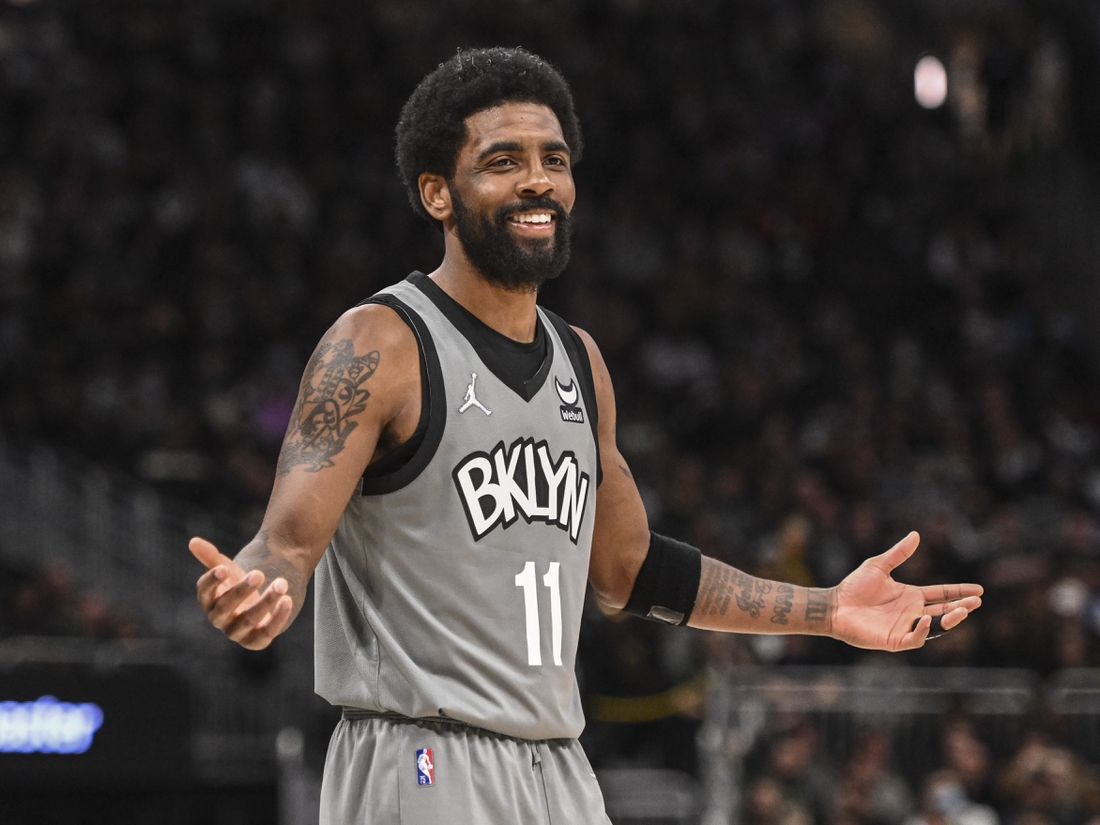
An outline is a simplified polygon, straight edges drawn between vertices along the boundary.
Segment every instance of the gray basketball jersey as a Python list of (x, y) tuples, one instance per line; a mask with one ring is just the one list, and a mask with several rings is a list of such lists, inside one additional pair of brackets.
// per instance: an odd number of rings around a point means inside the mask
[(576, 738), (584, 725), (574, 665), (586, 584), (599, 471), (591, 372), (583, 345), (560, 320), (540, 308), (538, 316), (548, 338), (548, 354), (537, 374), (520, 387), (506, 383), (483, 362), (469, 320), (430, 278), (416, 273), (371, 299), (395, 308), (418, 336), (429, 413), (421, 447), (402, 468), (383, 478), (366, 477), (353, 497), (318, 568), (315, 583), (315, 681), (317, 693), (334, 704), (420, 717), (448, 717), (488, 730), (525, 739)]

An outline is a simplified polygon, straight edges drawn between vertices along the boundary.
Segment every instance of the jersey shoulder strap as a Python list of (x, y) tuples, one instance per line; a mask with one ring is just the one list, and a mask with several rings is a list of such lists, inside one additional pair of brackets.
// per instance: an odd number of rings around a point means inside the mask
[(421, 413), (416, 430), (410, 440), (396, 449), (395, 454), (379, 461), (377, 467), (367, 467), (362, 480), (361, 495), (377, 495), (394, 492), (406, 486), (420, 474), (434, 456), (442, 437), (446, 421), (442, 371), (434, 340), (423, 318), (402, 300), (384, 291), (362, 301), (357, 305), (378, 304), (384, 305), (395, 311), (413, 332), (418, 344), (421, 378)]
[(597, 476), (597, 488), (602, 482), (602, 470), (598, 429), (598, 411), (592, 369), (588, 353), (583, 341), (575, 330), (556, 314), (544, 308), (539, 307), (554, 327), (564, 347), (580, 383), (580, 390), (589, 414), (589, 421), (596, 449)]

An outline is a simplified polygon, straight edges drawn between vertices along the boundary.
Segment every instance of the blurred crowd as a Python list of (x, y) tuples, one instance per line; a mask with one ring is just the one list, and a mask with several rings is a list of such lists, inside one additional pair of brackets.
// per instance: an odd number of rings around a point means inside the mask
[(823, 744), (819, 728), (811, 719), (792, 719), (790, 726), (770, 739), (753, 765), (745, 793), (744, 820), (749, 825), (812, 825), (818, 823), (897, 825), (1060, 825), (1095, 823), (1100, 815), (1100, 779), (1094, 766), (1039, 731), (1026, 734), (1006, 759), (997, 759), (983, 740), (973, 719), (962, 715), (947, 719), (939, 741), (939, 753), (918, 783), (912, 783), (891, 767), (892, 738), (886, 730), (870, 729), (858, 737), (850, 754), (839, 760), (822, 759)]
[(57, 564), (42, 566), (10, 563), (0, 554), (0, 641), (7, 637), (36, 636), (87, 637), (98, 639), (134, 638), (141, 635), (141, 625), (135, 618), (111, 605), (108, 599), (94, 590), (80, 585), (63, 565)]
[[(302, 368), (317, 337), (348, 307), (414, 269), (432, 270), (442, 253), (439, 234), (409, 210), (393, 165), (391, 136), (398, 110), (420, 77), (460, 46), (521, 43), (557, 63), (573, 86), (586, 136), (573, 263), (543, 301), (595, 336), (616, 384), (620, 445), (639, 483), (653, 526), (758, 575), (826, 587), (915, 528), (922, 547), (897, 575), (906, 582), (981, 581), (987, 606), (959, 629), (895, 663), (1029, 667), (1041, 673), (1100, 664), (1100, 404), (1091, 339), (1040, 290), (1053, 273), (1032, 230), (1028, 168), (1084, 140), (1073, 84), (1083, 62), (1057, 17), (1071, 5), (1023, 3), (990, 19), (936, 20), (911, 5), (855, 0), (611, 0), (523, 2), (138, 0), (42, 1), (7, 5), (0, 16), (0, 425), (9, 435), (45, 438), (216, 508), (261, 513)], [(744, 663), (855, 663), (862, 654), (819, 639), (760, 637), (710, 649), (705, 639), (604, 615), (592, 606), (582, 645), (581, 677), (587, 697), (658, 697), (640, 711), (673, 745), (634, 744), (613, 710), (594, 714), (594, 742), (619, 761), (689, 761), (697, 704), (683, 691), (713, 650)], [(870, 813), (851, 776), (834, 793), (829, 822), (989, 825), (1032, 791), (1023, 778), (1045, 743), (1033, 742), (980, 782), (948, 765), (917, 789), (885, 788), (887, 814)], [(912, 65), (926, 51), (938, 52), (959, 82), (945, 108), (926, 112), (912, 100)], [(820, 813), (775, 807), (790, 797), (781, 777), (760, 775), (747, 805), (759, 825)], [(51, 573), (36, 571), (18, 599), (52, 598)], [(1083, 817), (1043, 808), (1052, 825), (1076, 825)], [(1095, 783), (1075, 810), (1097, 814)], [(961, 797), (972, 807), (956, 821), (943, 812)], [(861, 777), (871, 769), (854, 759), (844, 770)]]

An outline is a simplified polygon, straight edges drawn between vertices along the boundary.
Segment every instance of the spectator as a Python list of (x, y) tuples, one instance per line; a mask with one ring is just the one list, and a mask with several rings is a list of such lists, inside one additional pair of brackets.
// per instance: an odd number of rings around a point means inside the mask
[(907, 820), (907, 825), (999, 825), (1000, 819), (991, 807), (977, 803), (968, 798), (966, 790), (957, 776), (951, 770), (942, 770), (929, 775), (924, 783), (919, 814)]

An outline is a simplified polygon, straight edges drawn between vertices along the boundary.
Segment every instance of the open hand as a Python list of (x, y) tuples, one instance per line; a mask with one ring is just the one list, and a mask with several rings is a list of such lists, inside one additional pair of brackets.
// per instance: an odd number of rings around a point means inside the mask
[(867, 559), (836, 587), (835, 605), (831, 628), (833, 636), (857, 647), (895, 651), (920, 648), (928, 638), (933, 617), (939, 617), (943, 632), (956, 627), (974, 610), (980, 606), (983, 588), (976, 584), (949, 584), (918, 587), (897, 582), (890, 576), (893, 571), (913, 554), (919, 543), (919, 534), (911, 532), (893, 547), (880, 555)]
[(286, 625), (293, 609), (293, 601), (287, 593), (288, 585), (284, 578), (277, 578), (261, 592), (265, 577), (261, 570), (246, 571), (234, 561), (220, 553), (214, 544), (196, 536), (189, 543), (190, 552), (208, 569), (197, 581), (197, 600), (212, 624), (232, 640), (251, 650), (257, 650), (267, 647)]

